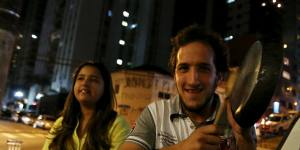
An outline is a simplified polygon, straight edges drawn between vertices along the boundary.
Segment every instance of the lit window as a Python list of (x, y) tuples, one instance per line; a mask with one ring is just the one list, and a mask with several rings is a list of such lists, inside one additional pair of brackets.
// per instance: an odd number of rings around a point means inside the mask
[(128, 66), (132, 66), (132, 62), (128, 62), (127, 65)]
[(123, 60), (121, 59), (117, 59), (116, 63), (119, 65), (122, 65), (123, 64)]
[(18, 45), (17, 44), (16, 49), (20, 50), (21, 48), (22, 47)]
[(135, 23), (136, 24), (131, 24), (130, 29), (133, 29), (137, 27), (139, 25)]
[(127, 27), (128, 25), (129, 24), (125, 21), (122, 21), (122, 26)]
[(286, 91), (291, 92), (293, 89), (294, 88), (290, 86), (286, 88)]
[(38, 38), (37, 35), (33, 34), (30, 36), (34, 39), (37, 39)]
[(125, 11), (123, 11), (123, 16), (125, 17), (129, 17), (129, 12)]
[(121, 45), (125, 45), (125, 41), (123, 40), (119, 40), (119, 44)]
[(228, 41), (233, 39), (233, 36), (231, 35), (229, 36), (224, 38), (225, 41)]
[(284, 57), (283, 60), (284, 65), (287, 65), (288, 67), (289, 63), (289, 59), (286, 57)]
[(279, 3), (278, 5), (277, 3), (277, 7), (280, 8), (283, 6)]
[(273, 112), (275, 113), (279, 113), (280, 105), (280, 103), (276, 101), (276, 102), (273, 103)]
[(264, 7), (265, 5), (266, 7), (266, 3), (264, 2), (260, 5)]
[(288, 46), (287, 44), (284, 44), (283, 47), (284, 48), (286, 49)]
[(112, 15), (112, 11), (110, 10), (108, 10), (108, 14), (107, 14), (110, 18)]
[(289, 72), (285, 71), (282, 72), (282, 77), (288, 80), (290, 80), (291, 79), (290, 74)]
[(276, 0), (272, 0), (273, 3), (276, 3)]
[(227, 2), (228, 4), (233, 3), (236, 1), (234, 0), (227, 0)]

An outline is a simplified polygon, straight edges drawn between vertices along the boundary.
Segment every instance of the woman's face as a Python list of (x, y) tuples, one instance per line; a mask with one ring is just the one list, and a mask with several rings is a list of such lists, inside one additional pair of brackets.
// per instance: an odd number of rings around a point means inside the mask
[(76, 79), (75, 80), (74, 90), (74, 94), (76, 98), (81, 105), (88, 105), (95, 106), (94, 104), (102, 97), (104, 90), (104, 82), (100, 72), (98, 69), (92, 66), (86, 66), (82, 67), (78, 74)]

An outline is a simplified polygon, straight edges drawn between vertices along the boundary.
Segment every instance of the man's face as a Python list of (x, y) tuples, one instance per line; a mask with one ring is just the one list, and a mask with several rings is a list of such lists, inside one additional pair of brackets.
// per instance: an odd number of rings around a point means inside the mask
[(175, 70), (175, 76), (174, 76), (176, 83), (177, 88), (183, 104), (188, 110), (192, 111), (196, 111), (206, 104), (207, 101), (209, 101), (216, 87), (216, 83), (217, 79), (216, 70), (214, 63), (214, 55), (213, 51), (210, 46), (201, 42), (192, 42), (180, 48), (177, 54), (177, 62)]

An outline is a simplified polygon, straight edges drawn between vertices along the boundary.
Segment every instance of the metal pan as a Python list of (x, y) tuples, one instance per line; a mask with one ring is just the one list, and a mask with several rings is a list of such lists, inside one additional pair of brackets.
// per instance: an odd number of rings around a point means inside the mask
[(282, 64), (282, 49), (280, 44), (274, 43), (264, 43), (257, 41), (252, 44), (247, 53), (240, 67), (238, 75), (231, 91), (231, 95), (229, 95), (229, 100), (231, 101), (235, 119), (240, 126), (246, 128), (253, 126), (256, 121), (260, 118), (267, 108), (270, 102), (276, 87), (279, 78), (281, 74)]

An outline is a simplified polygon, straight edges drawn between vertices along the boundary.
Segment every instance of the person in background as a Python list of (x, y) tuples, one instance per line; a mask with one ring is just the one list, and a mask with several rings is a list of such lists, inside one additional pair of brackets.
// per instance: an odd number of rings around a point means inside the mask
[(112, 86), (112, 82), (110, 73), (102, 63), (89, 62), (85, 62), (76, 69), (73, 78), (73, 83), (72, 88), (67, 97), (61, 116), (56, 120), (47, 137), (42, 150), (82, 150), (80, 149), (89, 150), (117, 150), (127, 136), (130, 130), (129, 126), (123, 117), (117, 115), (113, 108), (115, 105), (115, 98)]
[(198, 150), (202, 149), (209, 150), (224, 148), (248, 150), (256, 149), (255, 142), (250, 128), (245, 129), (240, 127), (233, 117), (229, 101), (227, 106), (227, 115), (228, 121), (232, 129), (232, 138), (227, 139), (230, 143), (229, 147), (224, 147), (224, 141), (223, 137), (225, 130), (223, 127), (215, 125), (214, 122), (220, 103), (219, 97), (215, 94), (215, 90), (219, 82), (223, 80), (223, 75), (228, 72), (227, 53), (227, 49), (224, 45), (223, 41), (217, 34), (208, 32), (196, 25), (185, 28), (172, 39), (173, 47), (170, 58), (170, 65), (179, 95), (169, 100), (156, 101), (147, 106), (141, 114), (134, 129), (129, 135), (121, 147), (121, 150), (165, 149), (188, 150)]

